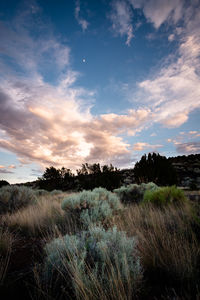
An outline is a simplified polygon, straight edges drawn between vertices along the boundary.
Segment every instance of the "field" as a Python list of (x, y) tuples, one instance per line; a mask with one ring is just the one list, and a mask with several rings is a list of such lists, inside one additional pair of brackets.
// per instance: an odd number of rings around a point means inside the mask
[[(15, 197), (9, 198), (8, 192), (0, 195), (1, 212), (0, 247), (0, 293), (4, 299), (18, 295), (25, 299), (171, 299), (200, 299), (200, 271), (199, 202), (198, 198), (199, 192), (185, 192), (187, 199), (174, 188), (169, 203), (160, 196), (161, 192), (157, 192), (157, 198), (151, 196), (158, 190), (153, 190), (151, 195), (147, 192), (137, 201), (121, 197), (123, 191), (112, 193), (100, 188), (93, 191), (71, 194), (58, 191), (49, 192), (41, 191), (30, 191), (26, 188), (23, 192), (23, 203), (20, 205), (20, 192), (15, 190)], [(7, 212), (2, 199), (10, 206)], [(192, 194), (196, 195), (194, 200), (188, 200)], [(25, 201), (26, 193), (31, 200)], [(133, 187), (135, 193), (137, 187)]]

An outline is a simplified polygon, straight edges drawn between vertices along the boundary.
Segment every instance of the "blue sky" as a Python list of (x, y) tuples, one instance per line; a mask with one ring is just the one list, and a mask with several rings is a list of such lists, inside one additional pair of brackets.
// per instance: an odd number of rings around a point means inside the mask
[(200, 0), (170, 0), (115, 0), (111, 1), (73, 0), (7, 1), (2, 0), (0, 6), (0, 178), (12, 183), (32, 181), (42, 174), (45, 168), (52, 165), (56, 167), (64, 166), (75, 171), (84, 162), (92, 163), (111, 164), (120, 168), (131, 168), (144, 153), (155, 151), (166, 156), (186, 155), (200, 152)]

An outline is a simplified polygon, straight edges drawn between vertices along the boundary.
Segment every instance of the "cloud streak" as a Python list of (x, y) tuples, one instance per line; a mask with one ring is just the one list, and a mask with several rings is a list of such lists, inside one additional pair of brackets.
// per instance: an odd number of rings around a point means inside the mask
[(151, 149), (153, 151), (157, 151), (157, 149), (161, 148), (164, 146), (160, 144), (156, 144), (154, 145), (144, 142), (138, 142), (134, 144), (133, 149), (133, 150), (138, 151), (143, 151), (145, 149)]
[(112, 22), (112, 28), (113, 30), (116, 35), (125, 36), (123, 35), (127, 36), (126, 41), (126, 45), (130, 46), (131, 41), (134, 36), (133, 31), (132, 20), (132, 16), (133, 14), (130, 5), (125, 1), (118, 0), (112, 2), (112, 11), (109, 17)]
[(0, 165), (0, 173), (3, 174), (13, 174), (14, 172), (9, 169), (17, 168), (13, 165), (11, 165), (7, 167), (2, 165)]
[(84, 19), (80, 16), (80, 0), (78, 0), (76, 1), (75, 10), (75, 17), (78, 23), (82, 28), (83, 32), (84, 31), (88, 28), (89, 24), (89, 22)]

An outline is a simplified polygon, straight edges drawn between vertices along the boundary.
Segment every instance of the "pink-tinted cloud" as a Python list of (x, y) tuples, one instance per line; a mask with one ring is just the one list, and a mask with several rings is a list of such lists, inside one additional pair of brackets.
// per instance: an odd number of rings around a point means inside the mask
[(186, 142), (188, 143), (177, 144), (176, 147), (177, 152), (183, 154), (195, 154), (200, 153), (200, 142)]
[[(89, 162), (114, 163), (123, 164), (131, 161), (131, 151), (129, 143), (123, 140), (119, 135), (128, 131), (136, 132), (142, 129), (151, 117), (151, 113), (149, 109), (144, 108), (136, 110), (130, 109), (125, 113), (120, 115), (114, 114), (105, 114), (98, 116), (93, 116), (90, 111), (94, 101), (95, 92), (76, 85), (79, 74), (69, 68), (69, 55), (70, 50), (68, 46), (63, 47), (56, 38), (52, 36), (42, 41), (38, 38), (33, 41), (27, 28), (25, 30), (23, 24), (17, 27), (19, 37), (21, 38), (17, 41), (12, 29), (6, 27), (2, 24), (3, 27), (2, 34), (4, 45), (3, 51), (7, 53), (13, 60), (18, 61), (19, 66), (25, 75), (19, 76), (5, 65), (1, 62), (5, 71), (4, 75), (0, 80), (0, 128), (1, 132), (0, 137), (0, 147), (17, 154), (18, 159), (23, 164), (32, 162), (36, 162), (43, 166), (55, 165), (60, 166), (64, 165), (72, 169), (76, 169), (85, 161)], [(39, 58), (45, 54), (45, 51), (51, 51), (50, 58), (58, 57), (53, 62), (53, 66), (60, 70), (60, 75), (56, 86), (47, 83), (41, 74), (38, 66), (40, 62)], [(9, 171), (15, 167), (10, 166)], [(15, 44), (15, 52), (12, 51)], [(24, 61), (27, 57), (29, 61)], [(60, 68), (62, 64), (65, 68)]]
[(9, 167), (7, 167), (3, 165), (0, 165), (0, 173), (5, 174), (11, 174), (15, 172), (12, 171), (8, 169), (12, 169)]
[(162, 148), (164, 146), (160, 144), (156, 144), (154, 145), (144, 142), (138, 142), (134, 144), (133, 149), (133, 150), (138, 151), (143, 151), (144, 149), (148, 149), (149, 152), (149, 150), (153, 151), (157, 151), (158, 148)]

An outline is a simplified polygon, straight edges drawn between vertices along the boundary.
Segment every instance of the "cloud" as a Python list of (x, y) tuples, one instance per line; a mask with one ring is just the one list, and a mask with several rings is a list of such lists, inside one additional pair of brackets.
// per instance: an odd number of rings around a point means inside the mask
[(170, 42), (174, 40), (175, 39), (175, 35), (174, 34), (170, 34), (168, 37), (168, 39)]
[(151, 109), (154, 116), (154, 122), (158, 122), (169, 128), (178, 127), (187, 121), (191, 112), (200, 108), (200, 55), (199, 57), (200, 49), (200, 9), (196, 9), (196, 7), (190, 6), (185, 11), (185, 16), (183, 20), (183, 26), (182, 31), (178, 38), (179, 44), (177, 51), (174, 55), (170, 55), (163, 63), (163, 67), (151, 76), (150, 78), (138, 83), (139, 92), (137, 96), (139, 101), (145, 99), (146, 105)]
[(133, 32), (132, 19), (133, 14), (130, 6), (126, 1), (117, 0), (116, 2), (116, 0), (112, 2), (112, 11), (109, 17), (112, 22), (112, 28), (115, 33), (116, 34), (122, 36), (127, 36), (126, 43), (126, 45), (130, 46), (131, 41), (134, 36)]
[(139, 143), (135, 143), (133, 147), (133, 150), (138, 151), (142, 151), (147, 148), (153, 150), (151, 151), (155, 151), (159, 148), (161, 148), (164, 146), (160, 144), (153, 145), (145, 142), (137, 142)]
[[(15, 152), (23, 163), (35, 161), (43, 165), (43, 166), (52, 164), (60, 166), (64, 165), (71, 168), (77, 168), (82, 163), (86, 161), (91, 162), (97, 161), (102, 162), (118, 161), (123, 160), (123, 155), (129, 157), (129, 144), (125, 142), (118, 135), (129, 129), (136, 131), (146, 124), (150, 116), (150, 111), (145, 109), (133, 110), (129, 110), (126, 114), (122, 115), (110, 114), (93, 117), (90, 112), (90, 106), (85, 105), (83, 98), (93, 96), (92, 92), (71, 85), (64, 86), (62, 81), (56, 88), (40, 80), (39, 82), (22, 78), (19, 85), (19, 80), (10, 82), (4, 81), (1, 94), (2, 104), (0, 112), (0, 126), (6, 133), (7, 138), (0, 139), (0, 147)], [(66, 82), (70, 82), (70, 79), (66, 78)], [(21, 101), (21, 99), (26, 99), (26, 101)], [(69, 78), (71, 73), (68, 74)]]
[(88, 21), (87, 21), (81, 17), (80, 16), (80, 1), (78, 0), (76, 1), (75, 10), (75, 17), (78, 23), (82, 28), (83, 32), (84, 31), (88, 28), (89, 24)]
[(11, 169), (16, 169), (16, 166), (12, 164), (13, 165), (9, 165), (8, 168)]
[[(0, 60), (4, 71), (0, 79), (0, 129), (3, 134), (0, 135), (0, 147), (15, 153), (22, 164), (36, 162), (43, 167), (51, 165), (60, 167), (65, 166), (74, 170), (85, 162), (116, 163), (118, 167), (132, 161), (130, 145), (120, 135), (129, 131), (136, 132), (144, 127), (151, 117), (151, 110), (142, 108), (136, 110), (132, 109), (121, 115), (113, 114), (104, 114), (97, 116), (91, 115), (91, 109), (94, 102), (95, 92), (76, 85), (80, 74), (70, 68), (70, 49), (67, 45), (63, 45), (52, 33), (46, 32), (42, 39), (37, 36), (33, 38), (28, 24), (27, 26), (17, 18), (18, 22), (13, 21), (12, 26), (1, 22), (2, 29), (3, 46), (0, 50), (8, 55), (13, 62), (12, 66), (5, 60)], [(52, 69), (59, 70), (58, 80), (52, 84), (46, 80), (46, 75), (40, 67), (47, 64), (47, 70)], [(13, 29), (14, 24), (19, 37), (17, 41)], [(31, 12), (27, 12), (27, 18), (32, 20)], [(18, 66), (13, 69), (13, 65)]]
[(172, 138), (168, 138), (167, 140), (169, 143), (173, 143), (175, 147), (177, 152), (181, 154), (191, 154), (200, 153), (200, 146), (199, 135), (200, 137), (199, 131), (193, 130), (194, 131), (182, 132), (178, 132), (180, 133), (176, 136)]
[(145, 16), (149, 22), (153, 23), (153, 24), (155, 28), (159, 28), (163, 23), (167, 21), (172, 23), (175, 24), (179, 21), (182, 16), (183, 12), (184, 1), (182, 0), (169, 0), (165, 1), (159, 0), (148, 0), (150, 1), (142, 0), (129, 0), (133, 7), (138, 9), (142, 9)]
[(8, 169), (6, 166), (0, 165), (0, 173), (4, 174), (8, 174), (15, 173), (12, 171), (8, 170), (9, 166)]
[(178, 153), (185, 154), (195, 154), (200, 153), (200, 142), (189, 142), (187, 143), (181, 143), (176, 145), (176, 149)]

